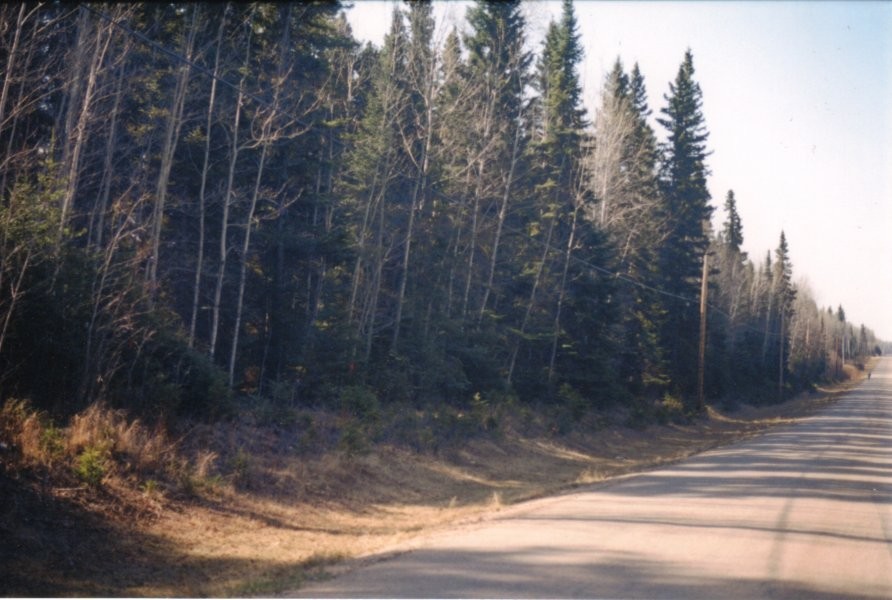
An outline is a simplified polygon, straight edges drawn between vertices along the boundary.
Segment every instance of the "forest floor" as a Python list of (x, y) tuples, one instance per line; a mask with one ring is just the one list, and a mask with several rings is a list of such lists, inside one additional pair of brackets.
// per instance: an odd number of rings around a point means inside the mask
[[(375, 444), (356, 453), (336, 449), (315, 455), (275, 450), (275, 437), (261, 428), (206, 429), (193, 435), (202, 445), (211, 437), (240, 450), (228, 460), (230, 477), (192, 472), (175, 491), (152, 481), (107, 480), (99, 487), (76, 485), (38, 470), (14, 468), (7, 449), (0, 459), (0, 596), (257, 596), (297, 588), (308, 579), (322, 577), (337, 564), (382, 552), (437, 529), (488, 517), (506, 506), (677, 461), (696, 453), (753, 436), (775, 426), (792, 423), (827, 405), (867, 375), (851, 368), (847, 383), (822, 388), (781, 404), (759, 407), (741, 405), (730, 411), (710, 406), (705, 416), (687, 422), (634, 428), (624, 425), (627, 415), (602, 415), (596, 427), (533, 436), (521, 434), (507, 422), (495, 433), (476, 436), (426, 453), (388, 444)], [(217, 455), (206, 452), (204, 462), (211, 463)]]

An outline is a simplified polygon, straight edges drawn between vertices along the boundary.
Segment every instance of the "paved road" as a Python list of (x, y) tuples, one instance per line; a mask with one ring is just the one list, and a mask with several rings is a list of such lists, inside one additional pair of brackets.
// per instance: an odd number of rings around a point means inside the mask
[(318, 597), (578, 597), (641, 598), (892, 598), (892, 358), (882, 360), (870, 379), (823, 412), (795, 426), (778, 429), (749, 441), (699, 455), (676, 465), (593, 488), (511, 509), (498, 519), (431, 537), (422, 547), (301, 590), (299, 594)]

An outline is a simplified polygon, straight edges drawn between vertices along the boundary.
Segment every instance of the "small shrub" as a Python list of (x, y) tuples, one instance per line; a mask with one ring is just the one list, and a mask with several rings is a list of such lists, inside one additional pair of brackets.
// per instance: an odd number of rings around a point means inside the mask
[(193, 497), (198, 495), (198, 490), (200, 486), (199, 480), (187, 469), (183, 469), (178, 471), (176, 476), (179, 492), (188, 497)]
[(574, 421), (579, 421), (584, 417), (589, 407), (585, 399), (578, 391), (568, 384), (564, 382), (560, 387), (557, 395), (560, 402), (569, 412)]
[(273, 426), (286, 427), (294, 425), (297, 421), (297, 414), (295, 410), (281, 401), (264, 398), (257, 400), (253, 410), (254, 415), (258, 425), (265, 426)]
[(434, 433), (430, 426), (426, 426), (418, 429), (415, 441), (415, 449), (419, 451), (426, 451), (437, 452), (439, 449), (439, 440)]
[(101, 483), (106, 474), (107, 456), (108, 453), (106, 449), (95, 446), (89, 446), (76, 458), (74, 469), (75, 475), (81, 480), (93, 487), (98, 487)]
[(63, 430), (60, 429), (51, 421), (45, 425), (40, 433), (40, 443), (41, 449), (48, 462), (51, 463), (63, 457), (65, 452), (65, 438)]
[(70, 454), (77, 454), (88, 447), (101, 447), (117, 457), (126, 459), (127, 467), (142, 473), (160, 471), (173, 448), (163, 429), (148, 430), (138, 419), (130, 420), (124, 411), (111, 409), (97, 402), (73, 417), (67, 431), (67, 447)]
[(140, 487), (144, 494), (150, 497), (156, 495), (159, 491), (159, 486), (157, 481), (153, 479), (149, 479), (142, 483)]
[(23, 460), (28, 464), (50, 466), (64, 458), (66, 450), (66, 431), (58, 427), (41, 411), (34, 410), (28, 400), (9, 399), (0, 410), (0, 437), (19, 453)]
[(359, 420), (366, 423), (375, 423), (380, 419), (381, 413), (380, 403), (377, 396), (373, 390), (365, 386), (355, 385), (342, 387), (339, 395), (341, 407), (345, 412)]
[(630, 410), (625, 422), (626, 426), (635, 429), (645, 429), (652, 418), (652, 411), (649, 409), (648, 402), (640, 399), (636, 399), (631, 402), (629, 406)]
[(434, 412), (431, 417), (434, 432), (437, 438), (449, 443), (471, 439), (480, 433), (480, 423), (474, 418), (462, 412), (458, 412), (449, 407), (445, 407), (442, 411)]
[(338, 445), (340, 449), (347, 458), (352, 458), (369, 453), (369, 442), (365, 434), (357, 423), (351, 421), (342, 431)]
[(687, 418), (684, 405), (682, 401), (673, 395), (666, 393), (661, 401), (657, 403), (655, 414), (657, 419), (660, 424), (666, 424), (670, 422), (677, 423), (682, 423), (687, 422)]

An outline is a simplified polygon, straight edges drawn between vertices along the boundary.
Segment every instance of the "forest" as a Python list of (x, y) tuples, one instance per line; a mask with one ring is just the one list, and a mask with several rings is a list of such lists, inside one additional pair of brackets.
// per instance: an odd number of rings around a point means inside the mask
[[(756, 258), (742, 251), (745, 230), (733, 190), (716, 199), (708, 193), (709, 134), (692, 49), (679, 58), (678, 73), (668, 89), (649, 92), (638, 66), (617, 62), (605, 76), (598, 105), (584, 108), (578, 71), (583, 52), (572, 2), (566, 0), (537, 52), (529, 52), (520, 2), (476, 2), (468, 9), (464, 29), (452, 29), (439, 44), (431, 3), (409, 2), (395, 8), (381, 48), (356, 42), (339, 3), (7, 3), (0, 8), (0, 401), (23, 398), (63, 420), (97, 403), (164, 420), (233, 418), (248, 399), (283, 408), (312, 407), (365, 414), (377, 406), (564, 406), (578, 412), (620, 406), (646, 413), (655, 402), (671, 403), (690, 415), (697, 411), (702, 278), (707, 271), (705, 397), (771, 403), (841, 375), (844, 363), (862, 363), (881, 348), (871, 329), (848, 322), (843, 307), (823, 307), (794, 276), (787, 239), (779, 230), (777, 247)], [(719, 228), (711, 220), (720, 204), (726, 217)]]

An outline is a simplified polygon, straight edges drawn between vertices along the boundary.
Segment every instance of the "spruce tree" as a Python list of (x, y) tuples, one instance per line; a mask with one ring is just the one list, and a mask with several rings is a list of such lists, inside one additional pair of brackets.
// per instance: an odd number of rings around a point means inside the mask
[(674, 82), (670, 84), (670, 93), (664, 96), (666, 104), (658, 121), (667, 131), (667, 141), (662, 148), (661, 184), (667, 227), (667, 238), (661, 249), (660, 263), (662, 288), (668, 293), (667, 302), (668, 315), (663, 330), (663, 346), (667, 349), (673, 381), (682, 393), (691, 393), (695, 389), (699, 324), (697, 300), (702, 265), (708, 245), (707, 229), (712, 210), (709, 205), (710, 195), (707, 188), (706, 143), (708, 136), (702, 111), (702, 92), (694, 77), (693, 54), (687, 50)]
[(735, 196), (733, 190), (729, 190), (727, 194), (724, 206), (726, 214), (726, 220), (723, 226), (723, 242), (739, 253), (743, 240), (741, 219), (737, 209)]
[[(468, 212), (470, 221), (466, 267), (461, 315), (482, 322), (493, 302), (498, 302), (497, 273), (505, 223), (509, 214), (509, 202), (517, 199), (517, 175), (525, 170), (521, 164), (527, 139), (525, 127), (526, 107), (524, 92), (528, 84), (531, 56), (524, 49), (525, 25), (518, 1), (494, 3), (480, 0), (467, 10), (467, 18), (470, 30), (463, 40), (467, 49), (468, 116), (471, 120), (465, 125), (475, 130), (476, 135), (467, 135), (467, 181), (470, 193)], [(494, 215), (495, 223), (488, 222), (487, 215)]]
[[(582, 184), (582, 153), (586, 141), (585, 118), (577, 69), (583, 55), (572, 2), (564, 1), (560, 21), (550, 23), (538, 67), (536, 86), (541, 93), (534, 120), (541, 125), (531, 149), (534, 162), (534, 210), (529, 217), (552, 247), (563, 249), (561, 255), (534, 248), (537, 271), (521, 330), (529, 359), (524, 369), (531, 379), (538, 376), (539, 348), (548, 350), (546, 379), (549, 394), (561, 389), (564, 397), (571, 389), (593, 399), (606, 394), (613, 379), (613, 360), (607, 325), (616, 319), (606, 300), (613, 292), (612, 286), (599, 275), (580, 265), (581, 260), (603, 265), (609, 263), (604, 236), (592, 222), (583, 218), (585, 208), (591, 201), (588, 190)], [(535, 300), (539, 307), (539, 322), (527, 318)], [(536, 341), (535, 332), (549, 342), (548, 347)]]
[(636, 65), (630, 79), (618, 57), (606, 80), (601, 104), (596, 115), (594, 140), (586, 157), (588, 185), (592, 192), (594, 201), (587, 213), (603, 229), (615, 250), (616, 270), (629, 279), (649, 284), (645, 286), (622, 284), (617, 290), (622, 337), (619, 353), (618, 373), (628, 390), (635, 395), (662, 387), (665, 381), (662, 353), (658, 334), (664, 311), (659, 294), (655, 293), (654, 275), (658, 272), (657, 251), (663, 236), (663, 211), (657, 177), (657, 149), (655, 135), (647, 121), (649, 111), (643, 77)]
[(538, 85), (541, 96), (543, 129), (541, 134), (545, 141), (561, 145), (576, 146), (579, 142), (579, 137), (584, 124), (585, 111), (582, 107), (581, 92), (577, 70), (583, 54), (575, 15), (571, 0), (564, 0), (560, 22), (550, 22), (545, 39), (543, 51), (539, 62)]
[(408, 177), (408, 161), (400, 133), (407, 125), (409, 99), (405, 77), (408, 39), (401, 11), (396, 7), (392, 14), (391, 25), (373, 72), (367, 107), (359, 127), (351, 142), (351, 151), (346, 158), (348, 205), (353, 222), (352, 227), (356, 252), (347, 311), (354, 324), (357, 343), (352, 357), (367, 363), (385, 334), (381, 323), (393, 319), (393, 291), (387, 276), (394, 267), (396, 256), (392, 249), (398, 244), (398, 224), (393, 221), (399, 203), (411, 195), (411, 183)]
[(789, 256), (789, 249), (785, 234), (781, 231), (778, 247), (775, 251), (775, 258), (773, 276), (773, 293), (777, 310), (777, 316), (775, 320), (776, 342), (776, 358), (778, 382), (778, 398), (782, 399), (784, 388), (784, 378), (787, 368), (789, 348), (790, 326), (792, 322), (794, 301), (796, 296), (795, 287), (792, 283), (792, 266)]

